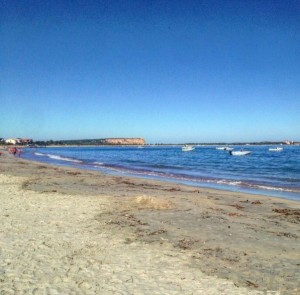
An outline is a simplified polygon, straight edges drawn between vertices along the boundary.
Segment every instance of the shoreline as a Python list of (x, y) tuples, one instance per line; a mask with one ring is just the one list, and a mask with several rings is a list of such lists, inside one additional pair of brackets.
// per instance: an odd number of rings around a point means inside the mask
[[(256, 195), (263, 195), (267, 197), (275, 197), (281, 199), (286, 199), (300, 202), (300, 192), (298, 188), (283, 186), (277, 186), (271, 183), (267, 184), (260, 182), (253, 183), (241, 180), (229, 179), (216, 176), (214, 177), (205, 176), (201, 179), (199, 179), (187, 176), (183, 177), (175, 174), (171, 176), (167, 174), (164, 175), (161, 173), (149, 170), (148, 173), (138, 171), (129, 167), (118, 166), (111, 166), (108, 164), (103, 167), (99, 166), (99, 167), (94, 166), (90, 163), (83, 160), (74, 158), (66, 159), (61, 158), (64, 163), (65, 164), (55, 163), (56, 160), (49, 160), (35, 158), (32, 156), (27, 157), (24, 155), (28, 160), (42, 163), (46, 163), (51, 165), (71, 167), (78, 169), (93, 171), (97, 171), (100, 173), (117, 176), (138, 178), (171, 183), (190, 186), (198, 188), (204, 188), (222, 190), (233, 192), (238, 192)], [(50, 159), (52, 155), (48, 155)]]
[[(300, 204), (296, 201), (265, 196), (188, 186), (160, 181), (108, 175), (97, 172), (58, 166), (16, 158), (4, 152), (0, 159), (0, 172), (1, 186), (4, 187), (2, 221), (5, 225), (2, 233), (3, 263), (0, 268), (8, 269), (11, 275), (4, 276), (5, 288), (30, 288), (26, 282), (16, 283), (17, 275), (25, 280), (20, 267), (14, 270), (14, 263), (25, 262), (37, 271), (39, 263), (45, 267), (53, 264), (57, 268), (63, 257), (72, 257), (77, 252), (74, 265), (66, 258), (57, 278), (51, 276), (51, 287), (59, 292), (86, 288), (85, 294), (91, 294), (96, 290), (121, 293), (136, 288), (142, 294), (218, 294), (259, 294), (271, 289), (270, 294), (295, 294), (300, 291), (298, 270), (300, 258), (300, 235), (299, 231), (300, 217)], [(76, 271), (71, 267), (84, 269), (84, 283), (77, 282)], [(35, 277), (39, 277), (49, 287), (49, 280), (41, 274), (31, 274), (33, 283)], [(38, 257), (23, 248), (30, 243)], [(42, 226), (44, 221), (44, 232), (34, 233), (35, 228)], [(72, 277), (67, 276), (64, 265), (69, 266)], [(97, 277), (102, 283), (102, 290), (97, 284)], [(25, 252), (29, 253), (23, 257), (16, 254)], [(172, 286), (166, 282), (173, 281), (177, 282)], [(113, 280), (108, 280), (114, 271)], [(10, 245), (13, 240), (17, 247)], [(43, 241), (51, 247), (43, 246)], [(102, 264), (94, 262), (101, 259)], [(123, 262), (118, 264), (116, 258)], [(72, 250), (74, 254), (67, 253)], [(81, 234), (85, 240), (81, 240)]]

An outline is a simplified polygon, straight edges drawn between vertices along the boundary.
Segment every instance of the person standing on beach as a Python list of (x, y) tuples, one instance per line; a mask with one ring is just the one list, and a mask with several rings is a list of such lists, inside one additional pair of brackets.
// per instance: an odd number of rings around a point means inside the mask
[(19, 158), (21, 155), (22, 150), (20, 148), (17, 150), (18, 156)]

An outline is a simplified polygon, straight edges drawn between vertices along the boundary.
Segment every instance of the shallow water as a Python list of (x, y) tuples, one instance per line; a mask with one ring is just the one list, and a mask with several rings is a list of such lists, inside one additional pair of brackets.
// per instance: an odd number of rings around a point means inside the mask
[(52, 148), (32, 148), (24, 149), (22, 156), (26, 158), (58, 165), (72, 166), (90, 170), (97, 170), (107, 173), (127, 175), (164, 180), (192, 185), (261, 194), (291, 199), (300, 200), (300, 146), (285, 146), (282, 152), (269, 152), (270, 146), (234, 146), (234, 150), (244, 149), (253, 152), (248, 156), (230, 156), (229, 151), (217, 150), (215, 146), (199, 146), (191, 152), (182, 152), (181, 147), (175, 146), (170, 147), (152, 146), (143, 148), (131, 147), (74, 147)]

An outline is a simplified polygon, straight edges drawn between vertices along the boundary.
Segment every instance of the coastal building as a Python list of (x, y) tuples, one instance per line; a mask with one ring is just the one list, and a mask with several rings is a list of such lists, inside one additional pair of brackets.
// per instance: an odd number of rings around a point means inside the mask
[(21, 138), (20, 141), (20, 143), (25, 144), (29, 144), (33, 143), (33, 140), (31, 139), (25, 138)]
[(289, 140), (285, 140), (283, 143), (287, 145), (291, 145), (295, 143), (294, 142)]
[(18, 143), (18, 140), (17, 139), (9, 138), (10, 139), (6, 139), (5, 142), (5, 143), (10, 144), (14, 144), (14, 145)]
[(10, 144), (29, 144), (33, 142), (33, 140), (32, 139), (24, 138), (8, 138), (10, 139), (6, 139), (5, 142), (5, 143)]

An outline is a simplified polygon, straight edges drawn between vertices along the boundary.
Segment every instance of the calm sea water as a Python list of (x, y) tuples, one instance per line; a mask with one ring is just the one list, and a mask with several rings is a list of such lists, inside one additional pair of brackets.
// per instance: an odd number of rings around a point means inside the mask
[[(181, 147), (147, 147), (143, 148), (131, 147), (79, 147), (57, 148), (32, 148), (24, 149), (22, 156), (28, 159), (59, 165), (78, 167), (83, 169), (94, 170), (112, 174), (125, 175), (164, 180), (196, 186), (224, 189), (232, 191), (238, 191), (275, 196), (291, 199), (300, 200), (300, 146), (284, 146), (283, 152), (269, 152), (270, 146), (247, 146), (242, 148), (252, 151), (250, 156), (230, 156), (227, 151), (219, 150), (212, 146), (199, 146), (192, 152), (182, 152)], [(239, 150), (241, 147), (234, 146), (235, 150)]]

